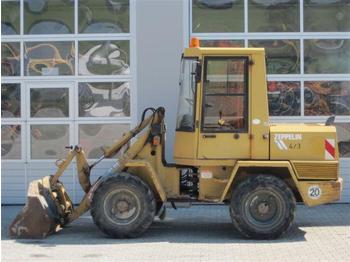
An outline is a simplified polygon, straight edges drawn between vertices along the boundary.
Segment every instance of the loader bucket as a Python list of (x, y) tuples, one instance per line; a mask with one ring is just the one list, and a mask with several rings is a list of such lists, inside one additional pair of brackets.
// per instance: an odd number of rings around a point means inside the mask
[(15, 218), (9, 227), (9, 236), (13, 238), (43, 238), (58, 231), (61, 225), (64, 225), (64, 216), (72, 210), (73, 206), (68, 196), (65, 192), (62, 183), (59, 182), (53, 189), (50, 183), (51, 176), (46, 176), (44, 178), (31, 182), (28, 189), (27, 202), (24, 207)]

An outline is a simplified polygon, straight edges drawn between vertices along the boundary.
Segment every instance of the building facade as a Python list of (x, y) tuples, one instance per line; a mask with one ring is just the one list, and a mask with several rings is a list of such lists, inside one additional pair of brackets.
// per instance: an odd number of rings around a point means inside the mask
[[(350, 0), (267, 0), (175, 0), (169, 1), (146, 0), (1, 0), (2, 11), (1, 26), (2, 30), (1, 55), (2, 64), (1, 109), (2, 118), (1, 145), (2, 166), (1, 170), (2, 204), (20, 204), (25, 202), (27, 186), (30, 181), (55, 172), (55, 161), (65, 156), (67, 145), (81, 144), (92, 161), (102, 153), (100, 147), (114, 141), (132, 126), (136, 124), (142, 109), (148, 106), (165, 106), (168, 129), (167, 158), (171, 161), (177, 101), (180, 58), (183, 48), (187, 46), (191, 35), (200, 38), (202, 46), (262, 46), (266, 48), (267, 58), (269, 104), (271, 121), (278, 122), (324, 122), (329, 115), (335, 114), (339, 133), (341, 157), (341, 173), (345, 181), (345, 185), (342, 202), (350, 202)], [(74, 202), (78, 202), (83, 195), (77, 180), (74, 164), (71, 166), (62, 179)], [(106, 160), (92, 171), (92, 180), (101, 175), (112, 165), (113, 160)]]

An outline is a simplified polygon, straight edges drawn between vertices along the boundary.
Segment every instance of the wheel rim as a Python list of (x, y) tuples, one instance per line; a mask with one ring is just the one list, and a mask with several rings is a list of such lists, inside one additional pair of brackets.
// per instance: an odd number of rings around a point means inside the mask
[(248, 196), (244, 202), (244, 208), (243, 213), (247, 219), (247, 223), (255, 228), (260, 231), (269, 231), (282, 223), (284, 218), (284, 214), (286, 209), (285, 203), (283, 200), (282, 196), (273, 190), (260, 189), (253, 192)]
[(106, 197), (104, 203), (104, 211), (110, 221), (115, 224), (120, 225), (127, 225), (135, 221), (139, 215), (140, 211), (140, 203), (139, 199), (135, 193), (130, 190), (126, 189), (117, 189), (110, 192)]

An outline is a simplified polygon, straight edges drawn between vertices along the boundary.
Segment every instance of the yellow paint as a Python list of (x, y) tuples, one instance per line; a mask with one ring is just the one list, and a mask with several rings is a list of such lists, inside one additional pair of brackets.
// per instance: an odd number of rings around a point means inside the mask
[(220, 198), (223, 191), (225, 187), (232, 172), (233, 166), (202, 166), (199, 170), (199, 200), (215, 202), (220, 202)]
[[(325, 139), (334, 139), (336, 142), (336, 130), (334, 126), (325, 126), (322, 124), (275, 124), (270, 126), (270, 159), (277, 160), (297, 160), (320, 161), (328, 161), (325, 157)], [(282, 140), (287, 149), (280, 149), (275, 139)], [(282, 135), (292, 135), (291, 139), (277, 139)], [(332, 160), (338, 160), (338, 155), (337, 142), (336, 145), (336, 158)], [(297, 139), (300, 137), (301, 135), (301, 139)]]
[(298, 179), (321, 180), (335, 180), (338, 178), (339, 170), (339, 162), (337, 161), (291, 161), (291, 162), (293, 166), (296, 171), (296, 174)]
[[(240, 133), (238, 139), (234, 139), (234, 133), (200, 133), (198, 141), (199, 141), (198, 152), (198, 159), (250, 159), (250, 149), (249, 145), (250, 141), (249, 136), (246, 132), (245, 134)], [(216, 136), (212, 137), (209, 136)]]
[[(177, 131), (175, 132), (174, 151), (174, 158), (176, 163), (181, 164), (188, 165), (188, 162), (191, 166), (197, 158), (198, 136), (198, 127), (195, 127), (194, 132), (189, 132)], [(195, 114), (195, 123), (199, 123), (200, 119), (200, 114), (197, 114), (196, 112), (200, 112), (201, 108), (201, 95), (199, 95), (201, 91), (201, 85), (200, 83), (196, 85), (197, 90), (196, 93)]]
[(199, 167), (200, 166), (234, 166), (236, 161), (237, 160), (227, 159), (192, 159), (180, 158), (176, 158), (176, 164), (182, 165)]
[(174, 158), (179, 159), (190, 159), (190, 161), (196, 159), (197, 155), (197, 136), (196, 132), (190, 132), (176, 131), (175, 133), (174, 154)]
[[(315, 124), (269, 124), (268, 115), (265, 56), (264, 48), (199, 48), (195, 47), (184, 49), (184, 57), (198, 57), (199, 61), (203, 62), (205, 57), (216, 56), (243, 56), (249, 58), (248, 101), (248, 130), (244, 133), (239, 133), (239, 137), (233, 133), (203, 133), (201, 129), (202, 105), (203, 90), (202, 85), (203, 80), (197, 84), (195, 110), (195, 128), (193, 132), (176, 131), (175, 138), (174, 155), (175, 165), (168, 166), (162, 158), (166, 136), (162, 134), (160, 146), (150, 144), (151, 124), (158, 124), (163, 125), (163, 113), (148, 117), (139, 125), (127, 133), (117, 142), (104, 149), (104, 156), (109, 159), (115, 155), (137, 135), (135, 142), (122, 154), (111, 173), (117, 174), (125, 171), (137, 176), (150, 185), (158, 199), (164, 202), (168, 199), (179, 199), (184, 197), (180, 191), (180, 173), (183, 168), (191, 168), (198, 172), (199, 182), (199, 190), (198, 201), (221, 202), (230, 199), (231, 189), (240, 168), (253, 167), (257, 170), (264, 168), (265, 172), (277, 168), (288, 170), (289, 175), (288, 179), (292, 181), (303, 200), (308, 206), (312, 206), (339, 200), (343, 181), (339, 177), (338, 148), (336, 142), (336, 132), (335, 127)], [(47, 188), (56, 187), (61, 195), (62, 204), (72, 211), (67, 217), (69, 221), (73, 221), (90, 208), (90, 183), (86, 178), (86, 169), (88, 165), (83, 151), (70, 150), (66, 159), (58, 163), (58, 170), (52, 178), (48, 177), (43, 180)], [(59, 185), (57, 181), (74, 157), (77, 157), (77, 166), (80, 182), (87, 193), (77, 208), (69, 207), (70, 200), (63, 187)], [(327, 159), (325, 153), (325, 139), (334, 140), (335, 148), (335, 159)], [(313, 198), (310, 192), (315, 187), (321, 193)]]
[[(240, 138), (235, 140), (232, 133), (215, 133), (205, 134), (201, 132), (202, 97), (203, 93), (202, 82), (197, 85), (196, 110), (195, 119), (197, 123), (194, 132), (176, 132), (174, 155), (176, 164), (190, 165), (202, 168), (220, 167), (225, 166), (231, 167), (232, 172), (229, 178), (222, 179), (200, 179), (199, 186), (199, 199), (205, 201), (218, 201), (219, 197), (221, 202), (226, 199), (231, 188), (235, 175), (240, 167), (250, 167), (287, 168), (292, 179), (306, 204), (311, 205), (333, 201), (340, 193), (340, 186), (332, 187), (328, 184), (340, 185), (338, 170), (338, 148), (335, 142), (335, 159), (325, 159), (325, 139), (336, 139), (336, 132), (334, 127), (317, 124), (269, 124), (268, 119), (267, 89), (266, 82), (265, 51), (261, 48), (188, 48), (184, 50), (184, 57), (197, 57), (202, 62), (206, 56), (247, 56), (252, 63), (249, 67), (248, 96), (249, 103), (248, 118), (248, 132), (240, 134)], [(304, 192), (307, 183), (303, 179), (313, 179), (328, 192), (317, 201), (309, 198)], [(283, 145), (276, 144), (276, 138), (280, 138), (287, 134), (287, 139), (282, 139)], [(209, 138), (204, 138), (203, 135), (209, 135)], [(202, 76), (204, 75), (204, 65), (203, 67)], [(217, 174), (217, 169), (212, 172)], [(196, 149), (198, 153), (194, 154)], [(296, 139), (301, 136), (300, 140)]]
[[(202, 62), (205, 57), (214, 56), (243, 56), (248, 57), (251, 62), (248, 71), (248, 124), (249, 130), (245, 133), (239, 133), (239, 138), (235, 139), (232, 133), (202, 133), (200, 120), (201, 118), (203, 88), (201, 83), (197, 84), (196, 101), (196, 112), (195, 119), (198, 124), (193, 132), (182, 132), (176, 131), (174, 150), (174, 158), (177, 163), (196, 165), (197, 160), (216, 159), (268, 159), (269, 155), (269, 140), (263, 136), (269, 134), (266, 78), (265, 57), (265, 52), (263, 48), (187, 48), (184, 52), (184, 57), (198, 57)], [(197, 156), (194, 155), (194, 150), (198, 143), (198, 149)], [(258, 124), (252, 124), (253, 119), (258, 120)], [(215, 138), (210, 138), (210, 135), (215, 135)], [(204, 71), (202, 71), (202, 76), (204, 75)], [(195, 140), (198, 136), (198, 142)]]
[(153, 191), (158, 193), (160, 197), (163, 202), (166, 201), (166, 194), (160, 181), (159, 177), (153, 167), (148, 161), (137, 159), (132, 159), (134, 160), (130, 160), (125, 164), (126, 168), (127, 166), (131, 172), (131, 173), (135, 173), (145, 181), (152, 187)]
[[(343, 182), (341, 178), (337, 178), (337, 180), (333, 180), (329, 181), (325, 180), (305, 181), (298, 179), (301, 175), (296, 172), (289, 161), (237, 161), (237, 163), (233, 169), (231, 174), (221, 196), (220, 201), (223, 201), (228, 198), (234, 179), (238, 172), (239, 168), (248, 167), (267, 167), (272, 169), (275, 168), (288, 168), (289, 174), (293, 181), (302, 198), (303, 202), (309, 206), (313, 206), (317, 205), (331, 202), (339, 200), (341, 192)], [(309, 196), (308, 191), (310, 186), (317, 186), (321, 188), (322, 193), (318, 199), (314, 199)]]
[[(298, 187), (299, 191), (303, 198), (305, 204), (306, 203), (309, 207), (318, 205), (332, 202), (340, 200), (342, 188), (342, 184), (343, 182), (342, 178), (339, 178), (335, 181), (301, 181), (298, 183)], [(321, 191), (320, 197), (316, 199), (311, 198), (309, 194), (309, 191), (310, 187), (314, 187), (314, 186), (318, 187)]]

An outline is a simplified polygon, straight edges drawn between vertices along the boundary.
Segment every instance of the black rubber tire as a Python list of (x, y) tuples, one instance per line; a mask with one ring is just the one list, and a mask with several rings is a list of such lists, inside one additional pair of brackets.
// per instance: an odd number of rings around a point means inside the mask
[[(282, 179), (269, 175), (259, 175), (250, 177), (243, 181), (233, 189), (230, 204), (230, 214), (235, 228), (244, 236), (248, 238), (259, 239), (274, 239), (287, 232), (293, 223), (296, 204), (294, 194), (287, 184)], [(262, 205), (268, 206), (267, 210), (275, 208), (270, 217), (263, 221), (255, 218), (253, 213), (257, 212), (260, 219), (265, 215), (253, 210), (254, 209), (258, 210)], [(262, 201), (264, 194), (270, 201), (265, 202)], [(259, 196), (261, 202), (259, 202)]]
[[(100, 185), (93, 196), (91, 207), (91, 214), (94, 222), (101, 231), (111, 237), (116, 238), (134, 238), (143, 234), (153, 222), (156, 209), (156, 203), (154, 195), (152, 191), (148, 185), (136, 176), (124, 172), (109, 178)], [(125, 220), (125, 224), (119, 222), (117, 218), (113, 217), (110, 210), (106, 208), (113, 200), (113, 192), (118, 192), (120, 194), (131, 194), (131, 195), (137, 203), (136, 214), (130, 221)]]

